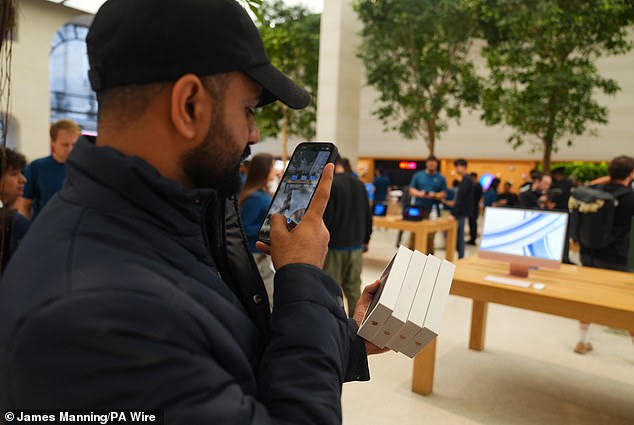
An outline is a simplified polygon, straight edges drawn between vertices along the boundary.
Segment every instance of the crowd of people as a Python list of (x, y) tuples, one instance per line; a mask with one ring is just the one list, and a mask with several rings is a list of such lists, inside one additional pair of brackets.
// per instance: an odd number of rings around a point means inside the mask
[(69, 119), (62, 119), (52, 124), (49, 131), (51, 155), (32, 161), (28, 165), (25, 156), (11, 148), (4, 148), (0, 150), (2, 169), (0, 176), (0, 185), (3, 217), (2, 222), (4, 233), (2, 251), (2, 273), (7, 265), (10, 258), (19, 246), (29, 227), (52, 197), (61, 189), (66, 176), (65, 169), (65, 163), (73, 147), (81, 135), (81, 130), (78, 124)]

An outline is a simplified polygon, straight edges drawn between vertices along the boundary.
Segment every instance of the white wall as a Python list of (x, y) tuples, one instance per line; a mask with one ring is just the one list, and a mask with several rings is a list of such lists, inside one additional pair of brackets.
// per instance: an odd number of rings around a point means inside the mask
[[(634, 155), (634, 130), (632, 124), (634, 117), (634, 50), (625, 55), (603, 58), (598, 63), (599, 71), (603, 76), (616, 79), (621, 87), (621, 91), (614, 96), (597, 95), (597, 99), (600, 104), (606, 106), (610, 112), (608, 125), (596, 126), (599, 131), (598, 137), (587, 135), (574, 138), (572, 147), (567, 147), (563, 141), (558, 152), (553, 154), (553, 160), (585, 160), (594, 161), (609, 160), (616, 156), (624, 154)], [(505, 140), (511, 133), (510, 129), (499, 126), (488, 127), (479, 120), (479, 111), (473, 113), (465, 112), (459, 123), (450, 120), (448, 131), (440, 135), (441, 139), (437, 143), (436, 156), (449, 158), (462, 157), (476, 159), (541, 159), (542, 152), (531, 152), (534, 145), (526, 144), (515, 150)], [(394, 158), (427, 156), (428, 150), (423, 140), (415, 141), (406, 140), (396, 132), (383, 132), (383, 125), (371, 112), (376, 109), (377, 92), (371, 87), (365, 86), (365, 77), (361, 75), (364, 85), (361, 96), (361, 109), (359, 121), (359, 157), (390, 157)], [(537, 147), (542, 145), (535, 140)], [(348, 42), (357, 43), (356, 39)], [(483, 62), (478, 58), (477, 62)]]
[(41, 0), (20, 0), (17, 4), (18, 10), (17, 39), (13, 44), (12, 89), (11, 113), (17, 124), (17, 133), (11, 141), (30, 160), (50, 154), (49, 130), (50, 118), (49, 54), (53, 37), (60, 27), (81, 13), (72, 9)]

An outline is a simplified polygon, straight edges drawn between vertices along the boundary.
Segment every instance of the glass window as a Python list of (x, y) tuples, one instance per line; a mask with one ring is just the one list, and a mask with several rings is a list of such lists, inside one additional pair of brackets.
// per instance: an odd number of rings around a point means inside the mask
[(9, 147), (8, 144), (8, 134), (6, 138), (5, 137), (5, 126), (4, 121), (1, 117), (0, 120), (0, 145), (5, 145), (5, 139), (7, 143), (6, 146)]
[(92, 91), (88, 78), (88, 63), (86, 45), (87, 26), (76, 24), (66, 24), (59, 29), (54, 38), (51, 49), (50, 58), (51, 113), (51, 122), (64, 118), (72, 119), (78, 123), (85, 132), (96, 132), (97, 124), (97, 107), (96, 94)]
[[(0, 146), (4, 145), (9, 148), (15, 149), (16, 147), (13, 142), (12, 133), (12, 125), (16, 122), (10, 118), (12, 117), (5, 115), (7, 114), (2, 113), (0, 117)], [(9, 126), (5, 126), (5, 119), (8, 119)]]

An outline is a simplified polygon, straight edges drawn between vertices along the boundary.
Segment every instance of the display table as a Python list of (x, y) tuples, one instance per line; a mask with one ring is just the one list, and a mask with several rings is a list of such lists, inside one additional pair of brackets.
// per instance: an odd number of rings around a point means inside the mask
[(434, 220), (410, 221), (403, 220), (400, 216), (392, 215), (382, 217), (378, 216), (373, 216), (373, 226), (377, 227), (390, 228), (413, 232), (415, 239), (415, 249), (426, 254), (428, 253), (428, 235), (439, 231), (446, 232), (445, 255), (446, 260), (453, 262), (455, 257), (456, 237), (456, 230), (457, 228), (456, 221), (445, 218)]
[[(451, 294), (473, 299), (469, 348), (481, 352), (484, 348), (488, 303), (495, 303), (609, 326), (622, 329), (634, 330), (634, 274), (609, 270), (563, 264), (560, 270), (531, 270), (527, 281), (544, 283), (545, 288), (540, 290), (490, 282), (483, 280), (487, 275), (504, 276), (508, 273), (509, 263), (481, 259), (477, 257), (469, 257), (457, 261)], [(433, 382), (436, 340), (435, 340), (415, 357), (412, 383), (412, 391), (424, 395), (430, 394), (433, 389)]]

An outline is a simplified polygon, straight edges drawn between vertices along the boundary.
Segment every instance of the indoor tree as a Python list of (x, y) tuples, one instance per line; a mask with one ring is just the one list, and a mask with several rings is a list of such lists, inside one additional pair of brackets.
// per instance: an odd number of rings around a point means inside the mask
[(378, 91), (378, 108), (373, 112), (382, 122), (385, 130), (395, 130), (407, 139), (424, 140), (430, 153), (434, 154), (440, 133), (447, 130), (449, 119), (459, 120), (463, 108), (477, 105), (479, 98), (479, 83), (470, 56), (474, 42), (473, 37), (478, 27), (473, 3), (467, 0), (357, 0), (354, 6), (363, 25), (359, 55), (364, 64), (367, 83)]
[(312, 98), (309, 106), (301, 110), (293, 110), (279, 101), (258, 110), (256, 117), (262, 137), (282, 137), (282, 159), (286, 161), (288, 136), (297, 136), (305, 140), (311, 140), (315, 135), (317, 83), (318, 79), (320, 15), (311, 12), (303, 6), (289, 6), (280, 0), (275, 0), (270, 2), (263, 2), (260, 8), (261, 17), (260, 32), (268, 55), (272, 63), (309, 92)]
[(597, 102), (596, 95), (600, 93), (613, 95), (620, 90), (617, 82), (600, 74), (595, 63), (602, 56), (626, 53), (632, 46), (628, 33), (634, 14), (634, 3), (630, 0), (602, 0), (586, 1), (564, 0), (478, 0), (478, 14), (486, 44), (482, 52), (488, 64), (488, 75), (483, 92), (483, 118), (487, 124), (504, 124), (514, 129), (508, 141), (516, 148), (532, 138), (543, 151), (543, 169), (550, 171), (551, 155), (556, 151), (558, 142), (573, 143), (574, 136), (598, 133), (594, 125), (608, 123), (609, 110)]

